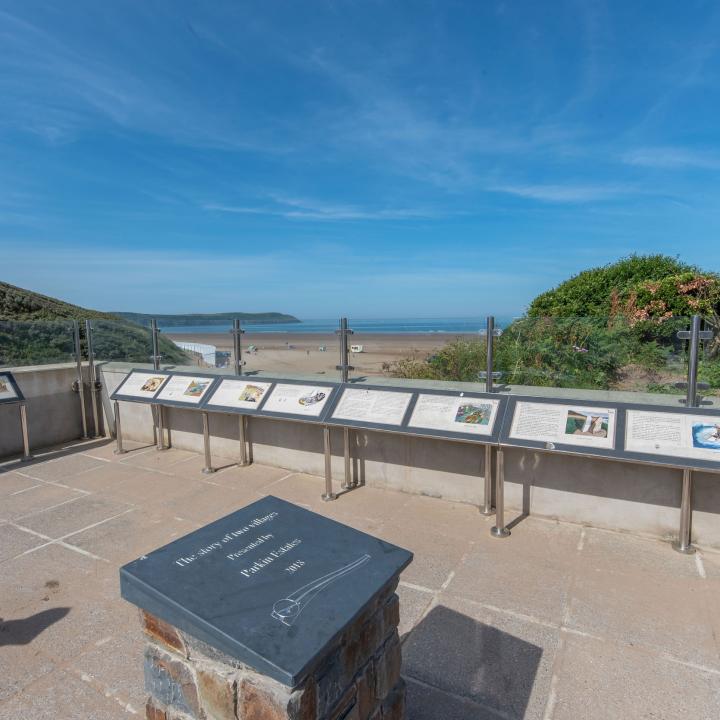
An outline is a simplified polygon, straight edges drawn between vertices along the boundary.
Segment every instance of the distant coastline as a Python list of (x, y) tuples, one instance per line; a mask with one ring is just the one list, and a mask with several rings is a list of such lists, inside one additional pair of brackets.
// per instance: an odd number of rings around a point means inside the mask
[(294, 316), (278, 312), (256, 313), (231, 312), (223, 313), (164, 314), (152, 314), (128, 312), (114, 312), (113, 314), (131, 322), (147, 327), (151, 326), (151, 322), (154, 318), (160, 327), (177, 328), (183, 327), (210, 328), (217, 326), (231, 327), (233, 320), (237, 318), (244, 324), (259, 324), (263, 325), (282, 324), (295, 324), (301, 322)]
[[(379, 320), (367, 319), (349, 320), (349, 326), (358, 334), (403, 335), (447, 334), (478, 334), (486, 325), (486, 317), (468, 318), (385, 319)], [(264, 333), (316, 334), (321, 335), (333, 334), (338, 327), (338, 319), (304, 320), (296, 320), (292, 322), (252, 323), (242, 323), (248, 333)], [(180, 335), (218, 334), (228, 332), (232, 326), (230, 322), (208, 325), (203, 324), (173, 325), (165, 325), (158, 316), (159, 327), (169, 333)], [(495, 318), (496, 327), (503, 327), (509, 324), (512, 318)]]

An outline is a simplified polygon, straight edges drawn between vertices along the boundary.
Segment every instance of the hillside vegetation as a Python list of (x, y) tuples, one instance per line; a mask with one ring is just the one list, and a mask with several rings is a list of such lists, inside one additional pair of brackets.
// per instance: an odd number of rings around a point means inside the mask
[[(720, 331), (720, 276), (662, 255), (630, 256), (610, 265), (584, 271), (534, 299), (523, 317), (513, 322), (496, 341), (495, 369), (503, 372), (503, 383), (603, 389), (627, 389), (674, 392), (673, 382), (684, 379), (686, 371), (686, 341), (677, 340), (677, 331), (688, 327), (690, 315), (700, 314), (708, 326)], [(389, 370), (394, 376), (474, 381), (485, 367), (485, 339), (473, 340), (457, 339), (431, 358), (403, 360)], [(720, 350), (717, 338), (706, 346), (698, 375), (714, 388), (720, 388)]]
[[(0, 366), (25, 365), (69, 361), (73, 359), (74, 347), (72, 332), (72, 320), (79, 320), (81, 329), (81, 341), (84, 357), (87, 351), (86, 346), (84, 320), (91, 319), (94, 330), (93, 337), (96, 360), (121, 360), (147, 364), (152, 353), (151, 335), (146, 329), (113, 314), (85, 308), (5, 283), (0, 281)], [(189, 362), (187, 355), (170, 341), (160, 337), (160, 351), (165, 362), (180, 364)]]

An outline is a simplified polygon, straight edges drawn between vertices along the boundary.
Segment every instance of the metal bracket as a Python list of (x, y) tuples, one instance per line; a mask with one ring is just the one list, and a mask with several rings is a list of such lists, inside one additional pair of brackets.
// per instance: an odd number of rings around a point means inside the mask
[[(504, 332), (502, 328), (495, 328), (491, 334), (495, 337), (500, 337), (503, 333)], [(486, 337), (487, 335), (487, 329), (483, 328), (478, 331), (480, 336), (482, 336)]]
[[(504, 375), (504, 371), (493, 371), (492, 374), (493, 379), (500, 379)], [(480, 371), (478, 374), (479, 379), (487, 379), (487, 371)]]
[[(710, 389), (710, 385), (705, 382), (697, 382), (696, 388), (700, 390), (706, 390)], [(686, 381), (682, 381), (674, 383), (674, 387), (680, 389), (687, 389), (688, 385)]]
[[(701, 340), (710, 340), (714, 338), (714, 334), (712, 330), (703, 330), (698, 333), (698, 338)], [(693, 333), (689, 330), (677, 331), (677, 339), (687, 340), (691, 339)]]

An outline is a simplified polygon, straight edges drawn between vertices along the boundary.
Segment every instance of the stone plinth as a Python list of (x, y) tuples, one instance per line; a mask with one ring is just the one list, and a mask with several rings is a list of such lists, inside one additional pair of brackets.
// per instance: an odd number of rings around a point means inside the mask
[(147, 720), (402, 720), (405, 716), (405, 686), (400, 676), (401, 650), (398, 633), (399, 601), (393, 583), (375, 596), (363, 612), (317, 662), (317, 666), (295, 687), (289, 687), (238, 662), (171, 625), (144, 611), (140, 613), (142, 626), (147, 642), (145, 652), (145, 683), (149, 696), (146, 707)]
[(399, 604), (395, 591), (401, 571), (413, 560), (411, 552), (270, 495), (124, 566), (120, 572), (122, 596), (141, 608), (143, 626), (148, 639), (145, 666), (149, 718), (208, 720), (398, 720), (404, 715), (404, 688), (400, 679)]

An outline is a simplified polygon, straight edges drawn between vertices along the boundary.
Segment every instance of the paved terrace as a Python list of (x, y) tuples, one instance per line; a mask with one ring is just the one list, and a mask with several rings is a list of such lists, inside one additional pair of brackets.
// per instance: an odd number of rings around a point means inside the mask
[(404, 668), (408, 689), (408, 718), (454, 720), (517, 718), (568, 720), (603, 718), (682, 718), (716, 720), (720, 715), (720, 555), (707, 552), (681, 557), (660, 541), (529, 518), (515, 524), (510, 540), (495, 540), (488, 535), (493, 520), (481, 516), (474, 507), (364, 487), (344, 494), (334, 503), (321, 502), (322, 479), (265, 466), (239, 468), (216, 457), (220, 472), (203, 476), (200, 456), (174, 449), (161, 453), (129, 444), (132, 451), (118, 460), (110, 443), (79, 444), (46, 452), (30, 464), (0, 464), (0, 719), (4, 720), (124, 719), (144, 716), (141, 638), (136, 610), (118, 597), (118, 566), (268, 493), (279, 496), (413, 550), (416, 558), (400, 582)]

